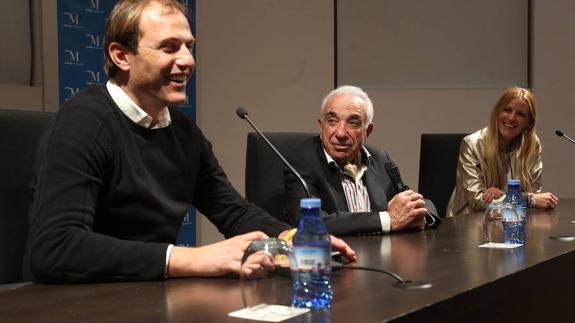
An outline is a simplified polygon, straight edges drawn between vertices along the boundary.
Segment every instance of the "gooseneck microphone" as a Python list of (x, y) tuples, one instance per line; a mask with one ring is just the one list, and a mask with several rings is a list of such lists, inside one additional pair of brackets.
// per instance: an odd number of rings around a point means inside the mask
[(387, 173), (390, 178), (394, 188), (397, 194), (398, 194), (409, 189), (409, 187), (403, 183), (397, 164), (392, 160), (390, 160), (384, 164), (385, 169)]
[[(574, 241), (575, 239), (575, 235), (560, 235), (558, 236), (550, 236), (551, 239), (562, 241)], [(560, 130), (556, 130), (555, 133), (557, 136), (562, 137), (571, 142), (575, 144), (575, 142), (573, 139), (566, 135)], [(573, 224), (575, 224), (574, 220), (570, 222)]]
[(293, 167), (283, 156), (268, 139), (257, 127), (251, 120), (248, 116), (247, 110), (239, 106), (236, 110), (236, 114), (242, 119), (246, 120), (250, 125), (260, 136), (274, 152), (299, 180), (303, 186), (307, 194), (308, 198), (312, 197), (306, 182), (301, 176)]
[(564, 134), (561, 130), (556, 130), (555, 133), (557, 136), (562, 137), (563, 137), (572, 143), (575, 144), (575, 141), (568, 136)]
[[(410, 188), (402, 181), (398, 166), (392, 159), (384, 164), (385, 169), (388, 175), (397, 194), (405, 191)], [(416, 281), (404, 280), (400, 278), (394, 277), (399, 281), (394, 284), (394, 287), (405, 289), (422, 289), (429, 288), (432, 286), (430, 283), (423, 281)], [(435, 219), (428, 212), (428, 217), (431, 221), (431, 225), (434, 225)]]
[[(395, 191), (397, 195), (398, 194), (409, 189), (409, 187), (403, 183), (397, 164), (392, 160), (390, 160), (384, 164), (385, 169), (391, 181)], [(433, 216), (431, 213), (427, 212), (426, 219), (427, 227), (434, 227), (440, 224), (440, 220)]]

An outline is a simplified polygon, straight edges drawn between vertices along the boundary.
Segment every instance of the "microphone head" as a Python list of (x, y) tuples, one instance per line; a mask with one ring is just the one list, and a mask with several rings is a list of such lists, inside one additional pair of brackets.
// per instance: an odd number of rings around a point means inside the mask
[(560, 130), (556, 130), (555, 133), (557, 136), (563, 137), (564, 135), (562, 131)]
[(240, 106), (236, 109), (236, 113), (241, 119), (245, 119), (245, 118), (248, 114), (246, 110)]

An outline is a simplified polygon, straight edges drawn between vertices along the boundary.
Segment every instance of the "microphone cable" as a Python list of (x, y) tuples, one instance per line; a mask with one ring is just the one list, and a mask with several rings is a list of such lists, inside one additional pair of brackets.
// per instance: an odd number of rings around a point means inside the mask
[(397, 274), (386, 270), (372, 267), (360, 266), (349, 264), (348, 260), (344, 257), (338, 252), (332, 253), (332, 258), (331, 263), (332, 271), (337, 271), (343, 269), (368, 271), (386, 274), (387, 275), (395, 279), (397, 281), (392, 286), (403, 289), (424, 289), (432, 287), (432, 284), (424, 281), (416, 281), (406, 280)]
[(392, 277), (401, 283), (405, 283), (407, 281), (403, 279), (403, 278), (396, 274), (385, 270), (376, 268), (361, 266), (349, 265), (345, 264), (342, 264), (333, 266), (331, 267), (337, 269), (335, 270), (343, 269), (360, 270), (376, 272), (382, 273)]
[(431, 288), (432, 284), (428, 282), (422, 281), (416, 281), (406, 280), (396, 274), (392, 272), (381, 269), (369, 267), (352, 265), (344, 264), (338, 264), (340, 265), (331, 266), (336, 270), (342, 269), (359, 270), (368, 271), (386, 274), (387, 275), (393, 277), (396, 281), (392, 286), (402, 289), (424, 289)]

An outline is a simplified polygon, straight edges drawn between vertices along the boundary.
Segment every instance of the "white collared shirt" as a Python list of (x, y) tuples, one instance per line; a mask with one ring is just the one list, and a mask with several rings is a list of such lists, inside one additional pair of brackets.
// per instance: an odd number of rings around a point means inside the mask
[[(324, 147), (324, 153), (326, 157), (328, 164), (333, 164), (338, 169), (347, 204), (350, 212), (371, 212), (371, 207), (367, 188), (363, 182), (363, 176), (368, 167), (366, 165), (362, 165), (359, 169), (355, 177), (355, 178), (343, 171), (331, 156), (327, 152)], [(391, 220), (388, 211), (381, 211), (379, 212), (381, 227), (383, 232), (390, 232)], [(368, 159), (371, 157), (370, 153), (363, 145), (362, 147)]]
[(158, 119), (156, 124), (150, 128), (153, 121), (153, 118), (141, 108), (124, 92), (120, 86), (115, 83), (111, 78), (106, 84), (106, 87), (113, 100), (124, 114), (135, 123), (143, 127), (153, 129), (159, 129), (164, 128), (170, 125), (171, 119), (169, 111), (167, 107), (163, 108), (158, 115)]

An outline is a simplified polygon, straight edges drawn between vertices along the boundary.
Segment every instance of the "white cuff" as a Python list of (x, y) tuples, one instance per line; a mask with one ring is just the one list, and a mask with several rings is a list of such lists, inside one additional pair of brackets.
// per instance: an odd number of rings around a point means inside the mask
[(169, 261), (171, 254), (172, 250), (174, 246), (173, 244), (170, 244), (166, 250), (165, 270), (165, 278), (168, 278), (168, 267)]
[(383, 211), (379, 212), (379, 213), (382, 231), (385, 232), (389, 232), (390, 230), (391, 221), (389, 213), (386, 211)]

